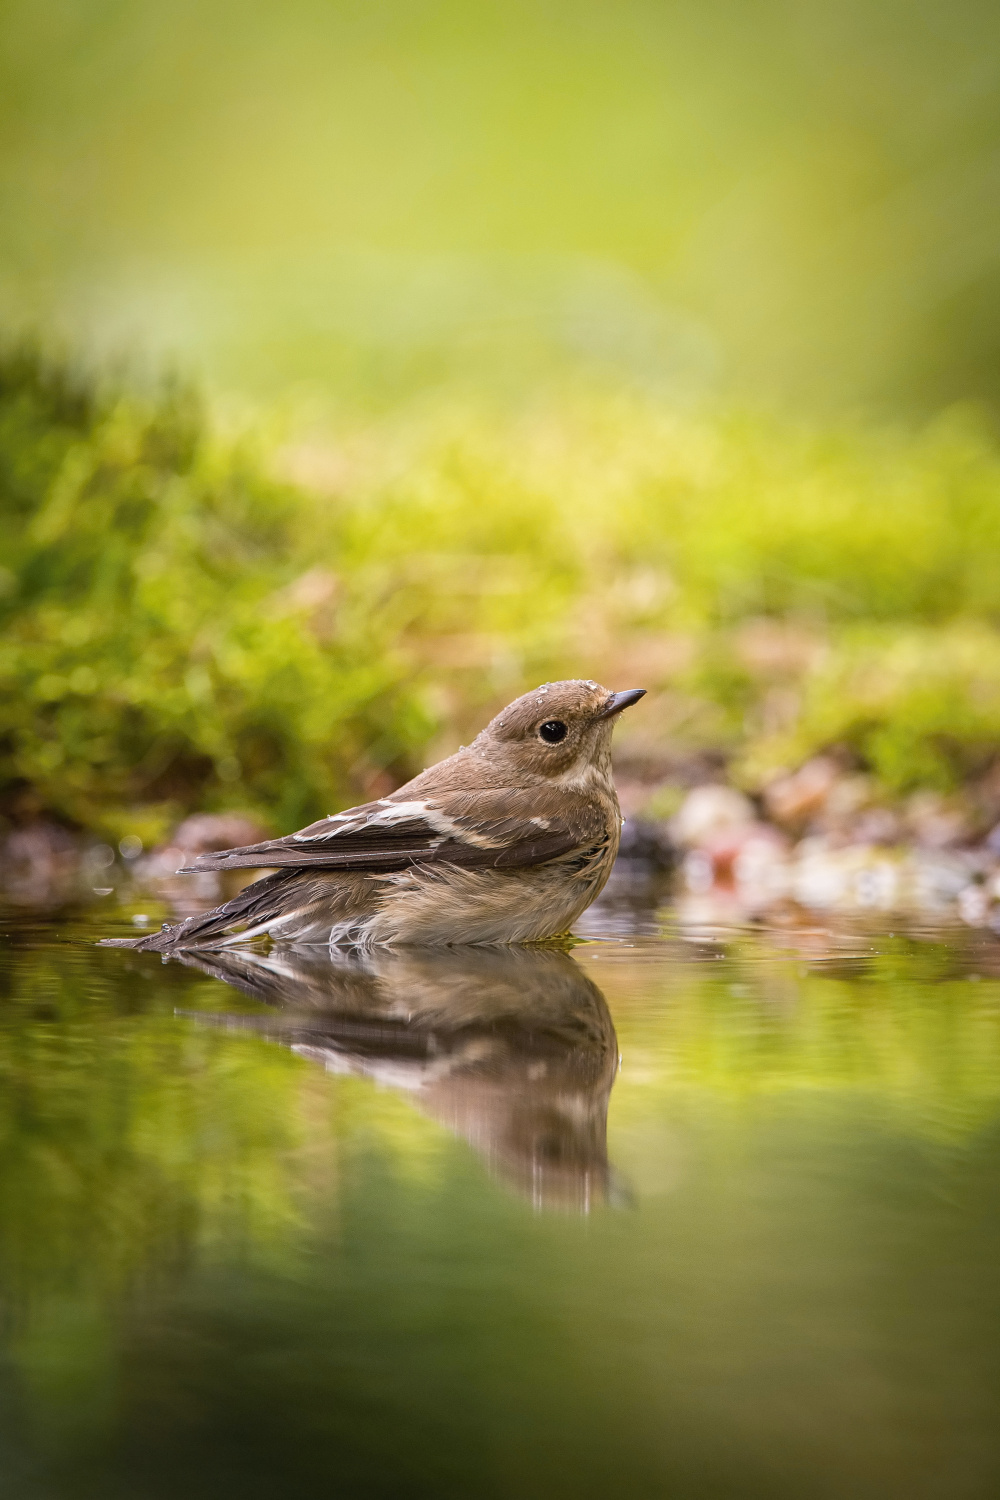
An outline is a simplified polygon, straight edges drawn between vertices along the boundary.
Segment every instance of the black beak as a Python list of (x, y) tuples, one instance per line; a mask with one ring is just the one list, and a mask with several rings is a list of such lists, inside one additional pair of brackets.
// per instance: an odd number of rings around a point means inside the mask
[(632, 689), (615, 693), (602, 711), (595, 716), (599, 721), (616, 715), (645, 696), (646, 690), (642, 689)]

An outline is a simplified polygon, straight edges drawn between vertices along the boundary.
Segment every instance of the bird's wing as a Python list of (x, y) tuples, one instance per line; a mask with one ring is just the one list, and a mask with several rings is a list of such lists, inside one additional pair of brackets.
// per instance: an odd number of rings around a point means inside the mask
[(607, 832), (601, 812), (584, 797), (563, 791), (534, 788), (449, 792), (406, 800), (383, 799), (338, 813), (284, 838), (203, 855), (180, 873), (246, 868), (303, 868), (382, 873), (436, 862), (475, 868), (513, 868), (537, 864), (598, 842)]

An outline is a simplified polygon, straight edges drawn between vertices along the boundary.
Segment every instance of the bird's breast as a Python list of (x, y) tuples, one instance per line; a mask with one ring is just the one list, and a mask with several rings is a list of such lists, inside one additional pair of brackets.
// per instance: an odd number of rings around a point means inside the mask
[(540, 941), (566, 933), (603, 887), (615, 858), (608, 839), (542, 865), (511, 871), (471, 869), (454, 866), (417, 867), (385, 878), (377, 911), (365, 925), (364, 941), (375, 945), (505, 944)]

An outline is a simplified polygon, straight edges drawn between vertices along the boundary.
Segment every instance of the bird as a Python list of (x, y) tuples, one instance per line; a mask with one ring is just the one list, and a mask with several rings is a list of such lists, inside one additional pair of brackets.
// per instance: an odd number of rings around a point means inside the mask
[(203, 855), (177, 873), (258, 869), (268, 872), (221, 906), (139, 938), (105, 940), (110, 945), (160, 952), (248, 945), (268, 940), (273, 944), (363, 948), (537, 943), (563, 936), (604, 887), (616, 858), (623, 822), (611, 772), (610, 741), (618, 715), (645, 695), (644, 688), (614, 692), (589, 679), (547, 683), (509, 703), (473, 741), (386, 797), (330, 815), (285, 837)]

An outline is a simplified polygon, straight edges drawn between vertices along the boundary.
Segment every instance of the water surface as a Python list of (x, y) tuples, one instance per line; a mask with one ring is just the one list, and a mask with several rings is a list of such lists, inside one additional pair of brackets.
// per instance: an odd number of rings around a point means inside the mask
[(367, 960), (240, 956), (186, 964), (93, 946), (111, 919), (5, 920), (0, 1015), (0, 1495), (14, 1497), (516, 1497), (995, 1496), (1000, 1481), (1000, 943), (974, 934), (802, 930), (690, 934), (621, 906), (607, 908), (573, 952), (404, 954)]

